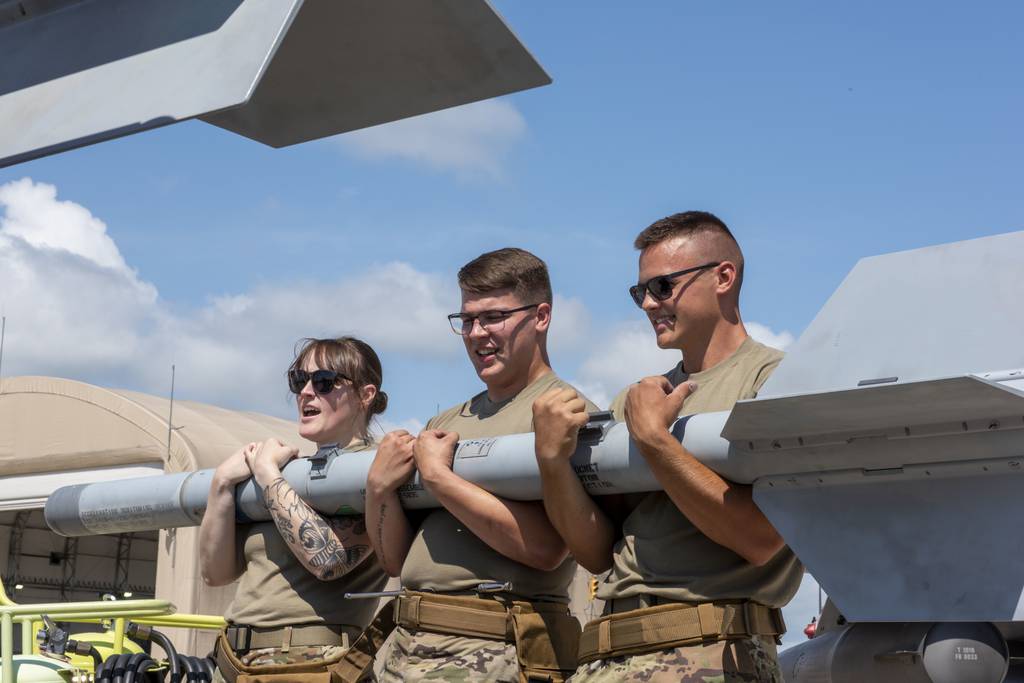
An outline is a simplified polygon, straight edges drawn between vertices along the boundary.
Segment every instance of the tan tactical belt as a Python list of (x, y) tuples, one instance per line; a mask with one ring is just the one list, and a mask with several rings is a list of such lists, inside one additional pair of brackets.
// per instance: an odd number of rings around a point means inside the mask
[(513, 606), (523, 610), (534, 611), (530, 603), (506, 603), (491, 599), (418, 593), (411, 593), (395, 598), (396, 624), (407, 629), (504, 641), (514, 643), (514, 632), (509, 610)]
[(786, 631), (780, 610), (756, 603), (735, 603), (667, 604), (608, 615), (590, 623), (583, 629), (579, 645), (579, 660), (580, 664), (604, 658), (647, 653), (664, 649), (753, 636), (767, 636), (777, 639)]
[(245, 652), (250, 650), (268, 648), (280, 648), (285, 651), (291, 646), (348, 646), (350, 637), (358, 636), (360, 629), (344, 625), (312, 624), (281, 627), (261, 627), (231, 624), (224, 629), (224, 639), (234, 652)]
[(511, 601), (488, 598), (455, 596), (407, 591), (382, 609), (374, 621), (333, 669), (342, 681), (356, 681), (371, 670), (374, 656), (392, 630), (398, 626), (411, 630), (501, 641), (514, 644), (520, 666), (521, 681), (563, 681), (576, 669), (576, 647), (580, 630), (577, 620), (569, 614), (567, 605), (558, 603)]
[[(331, 660), (302, 661), (289, 664), (264, 664), (255, 666), (243, 664), (227, 639), (227, 634), (223, 632), (216, 645), (215, 656), (218, 671), (227, 683), (335, 683), (346, 680), (334, 671), (342, 655), (337, 655)], [(289, 646), (299, 647), (300, 643), (296, 642), (295, 634), (301, 631), (311, 634), (315, 633), (319, 635), (318, 642), (305, 645), (331, 645), (320, 641), (325, 635), (325, 630), (318, 631), (312, 626), (305, 627), (292, 627), (292, 638)], [(282, 647), (285, 628), (267, 629), (259, 636), (275, 633), (283, 637), (277, 639), (276, 644), (263, 646), (254, 645), (248, 649), (256, 649), (260, 647)], [(341, 636), (335, 635), (336, 640), (348, 642), (348, 633), (343, 631)], [(329, 632), (334, 627), (326, 627)], [(287, 652), (287, 646), (281, 649)], [(257, 641), (250, 640), (250, 644)]]

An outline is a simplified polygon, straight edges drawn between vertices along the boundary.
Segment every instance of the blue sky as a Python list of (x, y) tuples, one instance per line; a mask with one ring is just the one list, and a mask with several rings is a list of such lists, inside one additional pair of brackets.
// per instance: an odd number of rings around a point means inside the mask
[(556, 369), (600, 399), (639, 374), (666, 367), (675, 359), (660, 353), (624, 290), (636, 278), (632, 236), (656, 218), (685, 209), (713, 210), (731, 225), (747, 255), (744, 316), (780, 346), (799, 334), (856, 261), (863, 256), (1023, 229), (1024, 93), (1020, 87), (1024, 4), (885, 3), (505, 2), (498, 9), (555, 80), (552, 85), (491, 102), (277, 151), (205, 124), (186, 123), (0, 170), (0, 275), (0, 310), (9, 318), (4, 374), (51, 374), (158, 393), (166, 391), (170, 363), (178, 364), (178, 397), (291, 416), (282, 374), (298, 336), (355, 332), (381, 349), (391, 401), (387, 424), (417, 425), (436, 410), (479, 391), (478, 383), (442, 316), (458, 304), (454, 273), (461, 264), (486, 250), (512, 244), (529, 248), (548, 261), (558, 297), (553, 345)]

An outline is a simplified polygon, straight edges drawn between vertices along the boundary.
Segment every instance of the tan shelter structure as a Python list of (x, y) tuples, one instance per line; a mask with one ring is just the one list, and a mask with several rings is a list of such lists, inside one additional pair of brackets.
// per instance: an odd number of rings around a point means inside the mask
[[(234, 411), (189, 401), (174, 401), (173, 408), (169, 399), (129, 391), (111, 390), (75, 381), (48, 377), (15, 377), (0, 380), (0, 566), (9, 590), (21, 586), (11, 597), (23, 603), (64, 599), (97, 599), (97, 593), (127, 591), (144, 598), (149, 585), (157, 597), (173, 601), (179, 611), (221, 615), (234, 593), (234, 586), (211, 588), (204, 586), (198, 568), (199, 541), (197, 528), (184, 528), (126, 539), (115, 536), (68, 541), (41, 527), (41, 510), (48, 495), (59, 486), (214, 467), (245, 443), (275, 437), (311, 453), (314, 445), (298, 438), (295, 423), (260, 414)], [(172, 639), (184, 651), (203, 655), (212, 643), (211, 635), (171, 633)]]

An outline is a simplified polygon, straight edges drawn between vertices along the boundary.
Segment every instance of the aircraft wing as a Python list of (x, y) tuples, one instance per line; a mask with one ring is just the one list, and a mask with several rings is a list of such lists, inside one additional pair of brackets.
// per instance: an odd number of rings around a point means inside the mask
[(0, 130), (12, 133), (0, 137), (0, 167), (197, 117), (276, 148), (548, 84), (550, 78), (486, 0), (345, 0), (18, 0), (0, 0)]

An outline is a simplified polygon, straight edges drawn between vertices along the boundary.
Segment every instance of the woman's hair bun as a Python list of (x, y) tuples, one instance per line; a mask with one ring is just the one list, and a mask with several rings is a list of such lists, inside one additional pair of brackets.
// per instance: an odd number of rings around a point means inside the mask
[(388, 404), (388, 394), (382, 390), (378, 390), (369, 408), (370, 415), (375, 415), (383, 413), (386, 409)]

